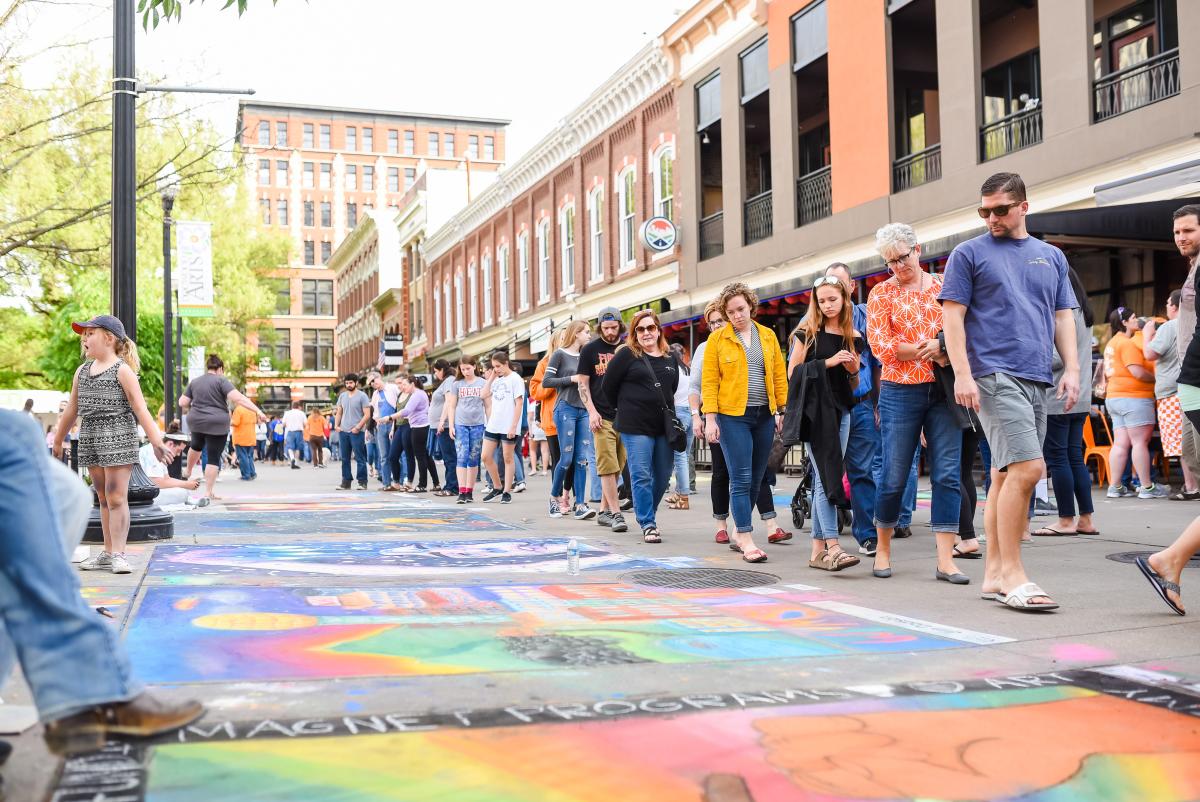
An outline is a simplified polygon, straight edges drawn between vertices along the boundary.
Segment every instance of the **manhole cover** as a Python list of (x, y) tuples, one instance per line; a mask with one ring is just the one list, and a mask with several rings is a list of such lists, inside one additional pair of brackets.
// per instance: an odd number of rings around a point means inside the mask
[(649, 570), (626, 573), (619, 577), (621, 581), (644, 586), (679, 589), (729, 588), (744, 588), (768, 585), (776, 583), (781, 579), (777, 576), (763, 572), (729, 569), (676, 569), (674, 570)]
[[(1147, 557), (1157, 552), (1153, 550), (1147, 550), (1143, 551), (1134, 551), (1122, 552), (1106, 555), (1107, 560), (1130, 564), (1134, 563), (1137, 557)], [(1195, 555), (1190, 560), (1200, 562), (1200, 555)]]

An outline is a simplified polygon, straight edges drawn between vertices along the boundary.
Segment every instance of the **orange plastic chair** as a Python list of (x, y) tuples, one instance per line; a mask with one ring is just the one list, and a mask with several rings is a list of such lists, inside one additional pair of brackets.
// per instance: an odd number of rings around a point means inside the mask
[[(1091, 414), (1089, 415), (1083, 430), (1083, 442), (1085, 447), (1084, 460), (1087, 465), (1093, 456), (1098, 458), (1096, 472), (1098, 483), (1101, 487), (1106, 486), (1109, 454), (1111, 450), (1111, 445), (1101, 446), (1096, 445)], [(1106, 430), (1109, 434), (1109, 443), (1113, 442), (1106, 418), (1101, 410), (1100, 416)]]

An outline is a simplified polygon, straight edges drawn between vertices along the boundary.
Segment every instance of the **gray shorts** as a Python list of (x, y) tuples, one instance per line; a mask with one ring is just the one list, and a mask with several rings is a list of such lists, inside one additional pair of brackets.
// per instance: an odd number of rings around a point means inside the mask
[(992, 467), (1004, 472), (1010, 464), (1042, 458), (1042, 448), (1046, 430), (1046, 385), (1003, 373), (996, 373), (976, 378), (980, 396), (979, 416), (991, 453)]

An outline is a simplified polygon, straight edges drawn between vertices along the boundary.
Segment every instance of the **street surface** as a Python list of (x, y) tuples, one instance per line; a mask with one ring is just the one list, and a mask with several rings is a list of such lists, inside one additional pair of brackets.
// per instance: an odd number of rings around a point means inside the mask
[[(617, 535), (590, 522), (546, 517), (549, 478), (534, 475), (514, 503), (460, 506), (429, 495), (335, 490), (341, 468), (260, 468), (251, 484), (226, 471), (217, 487), (223, 503), (178, 514), (174, 541), (130, 548), (134, 575), (82, 574), (85, 596), (114, 612), (139, 675), (165, 696), (203, 699), (210, 711), (199, 724), (157, 746), (112, 745), (104, 754), (61, 762), (44, 751), (38, 726), (20, 735), (4, 775), (9, 800), (136, 800), (560, 802), (728, 802), (857, 799), (1183, 800), (1200, 798), (1200, 618), (1172, 615), (1123, 553), (1160, 548), (1200, 511), (1200, 503), (1097, 499), (1098, 536), (1039, 539), (1024, 548), (1030, 575), (1063, 605), (1057, 613), (1023, 614), (979, 598), (983, 561), (958, 560), (971, 586), (936, 582), (927, 500), (914, 515), (914, 538), (895, 543), (893, 579), (872, 579), (868, 560), (837, 575), (808, 568), (808, 528), (785, 544), (767, 545), (770, 562), (750, 566), (713, 538), (704, 473), (690, 511), (659, 510), (663, 544), (645, 545), (634, 531)], [(1200, 615), (1200, 568), (1183, 575), (1184, 600)], [(776, 492), (785, 529), (794, 481), (784, 478)], [(566, 539), (579, 539), (581, 572), (567, 573)], [(18, 679), (3, 694), (8, 704), (28, 703)]]

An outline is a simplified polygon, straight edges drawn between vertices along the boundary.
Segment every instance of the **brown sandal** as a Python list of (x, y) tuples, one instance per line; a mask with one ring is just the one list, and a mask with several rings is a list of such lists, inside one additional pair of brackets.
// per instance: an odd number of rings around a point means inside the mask
[(858, 565), (861, 560), (839, 548), (835, 551), (826, 549), (821, 551), (817, 556), (809, 561), (809, 567), (830, 572), (835, 572)]

